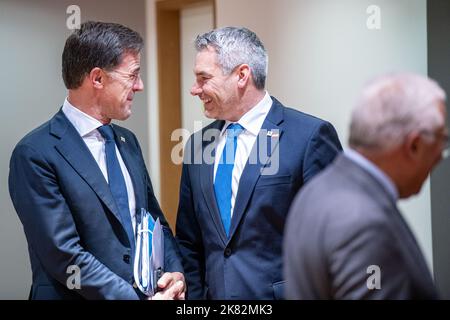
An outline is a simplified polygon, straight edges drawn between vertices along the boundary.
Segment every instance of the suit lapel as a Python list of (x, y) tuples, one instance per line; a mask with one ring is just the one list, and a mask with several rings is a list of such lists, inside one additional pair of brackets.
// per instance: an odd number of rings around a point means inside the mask
[[(215, 151), (221, 129), (225, 123), (224, 121), (218, 121), (210, 128), (217, 131), (213, 141), (204, 141), (203, 136), (197, 137), (197, 139), (201, 139), (202, 147), (198, 149), (194, 147), (197, 150), (201, 150), (203, 153), (206, 150), (212, 150), (211, 157), (210, 161), (205, 161), (205, 158), (210, 156), (207, 152), (202, 159), (202, 163), (200, 167), (200, 183), (202, 192), (210, 214), (217, 231), (224, 245), (227, 241), (227, 237), (222, 223), (217, 203), (213, 184), (214, 166)], [(193, 141), (194, 145), (199, 142)], [(203, 132), (201, 133), (205, 136)]]
[(416, 265), (421, 269), (421, 274), (417, 278), (425, 279), (430, 273), (422, 252), (416, 239), (411, 230), (399, 210), (397, 204), (393, 201), (392, 197), (388, 195), (386, 190), (377, 182), (377, 187), (378, 191), (374, 191), (372, 195), (379, 193), (379, 196), (375, 196), (385, 209), (386, 217), (392, 222), (388, 225), (391, 226), (393, 235), (397, 237), (399, 245), (402, 249), (404, 253), (409, 260), (411, 265)]
[(267, 166), (279, 143), (282, 133), (282, 129), (279, 125), (283, 120), (283, 111), (282, 106), (277, 100), (272, 97), (273, 103), (271, 108), (262, 126), (243, 171), (240, 180), (230, 227), (230, 240), (236, 231), (247, 207), (250, 199), (254, 191), (255, 186), (262, 172), (267, 169)]
[(119, 222), (121, 222), (120, 215), (109, 187), (99, 167), (88, 148), (76, 130), (65, 116), (63, 112), (59, 111), (51, 121), (50, 128), (51, 134), (52, 134), (60, 138), (60, 142), (54, 146), (58, 151), (81, 177), (82, 177), (113, 214)]
[(387, 215), (391, 222), (392, 230), (393, 235), (398, 239), (398, 244), (402, 251), (404, 258), (408, 261), (408, 265), (417, 267), (409, 269), (414, 275), (415, 280), (422, 283), (422, 288), (428, 288), (430, 295), (434, 289), (432, 285), (430, 286), (433, 282), (430, 271), (423, 254), (416, 239), (407, 223), (398, 209), (397, 205), (391, 201), (389, 210), (386, 210)]
[(421, 273), (416, 272), (416, 268), (412, 269), (415, 273), (415, 278), (424, 284), (432, 283), (431, 274), (415, 237), (398, 209), (396, 202), (392, 198), (381, 184), (370, 174), (365, 170), (343, 155), (339, 155), (336, 161), (339, 170), (347, 172), (348, 175), (362, 187), (361, 190), (365, 190), (369, 193), (371, 198), (376, 199), (377, 203), (383, 208), (382, 212), (385, 214), (385, 218), (391, 222), (387, 225), (391, 228), (392, 235), (397, 238), (397, 242), (403, 254), (404, 258), (408, 260), (408, 264), (417, 266)]
[(416, 278), (425, 283), (432, 283), (433, 281), (431, 277), (430, 270), (426, 262), (423, 254), (415, 237), (397, 207), (398, 206), (394, 206), (393, 218), (395, 221), (397, 226), (397, 230), (401, 231), (401, 237), (398, 232), (394, 234), (399, 237), (399, 243), (404, 249), (405, 253), (409, 256), (410, 264), (417, 265), (420, 270), (420, 274), (416, 274)]

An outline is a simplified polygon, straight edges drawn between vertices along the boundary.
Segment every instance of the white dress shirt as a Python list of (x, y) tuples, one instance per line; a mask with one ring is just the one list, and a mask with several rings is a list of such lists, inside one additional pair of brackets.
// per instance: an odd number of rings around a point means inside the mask
[[(273, 102), (269, 94), (266, 92), (262, 100), (255, 106), (242, 116), (238, 122), (245, 130), (238, 136), (235, 159), (232, 175), (232, 186), (231, 209), (231, 215), (232, 217), (240, 179), (245, 166), (260, 130), (265, 119), (271, 107)], [(226, 121), (220, 135), (215, 155), (214, 172), (214, 182), (219, 162), (226, 142), (226, 128), (233, 122)]]
[[(66, 98), (62, 107), (62, 111), (78, 132), (87, 146), (98, 165), (107, 182), (108, 180), (105, 147), (105, 140), (97, 129), (99, 127), (103, 125), (100, 121), (92, 117), (70, 104)], [(136, 207), (134, 190), (131, 178), (118, 149), (116, 145), (116, 153), (124, 178), (127, 190), (130, 211), (132, 222), (133, 230), (135, 230), (135, 211)]]

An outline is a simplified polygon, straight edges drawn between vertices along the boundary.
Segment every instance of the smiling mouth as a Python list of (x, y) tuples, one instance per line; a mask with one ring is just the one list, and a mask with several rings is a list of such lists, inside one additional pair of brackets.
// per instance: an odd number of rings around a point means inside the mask
[(201, 99), (204, 104), (207, 104), (211, 102), (213, 100), (209, 98), (203, 98)]

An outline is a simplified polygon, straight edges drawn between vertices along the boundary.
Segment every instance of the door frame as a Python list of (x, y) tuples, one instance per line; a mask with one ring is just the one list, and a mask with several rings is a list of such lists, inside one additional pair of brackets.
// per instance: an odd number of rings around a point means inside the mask
[(213, 9), (213, 25), (216, 26), (216, 5), (215, 0), (160, 0), (155, 3), (156, 7), (156, 20), (158, 68), (159, 118), (159, 142), (160, 164), (160, 201), (161, 207), (174, 233), (179, 199), (179, 190), (181, 174), (181, 165), (174, 164), (171, 158), (172, 150), (180, 141), (171, 141), (171, 135), (174, 130), (181, 128), (182, 124), (181, 75), (181, 49), (180, 20), (181, 12), (184, 8), (199, 4), (212, 5)]

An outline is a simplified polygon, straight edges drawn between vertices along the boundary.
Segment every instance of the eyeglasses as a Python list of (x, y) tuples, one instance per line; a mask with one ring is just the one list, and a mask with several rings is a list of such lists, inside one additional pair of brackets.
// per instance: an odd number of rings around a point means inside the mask
[(139, 72), (129, 73), (124, 71), (118, 70), (113, 70), (111, 71), (105, 71), (109, 76), (119, 81), (125, 82), (129, 83), (133, 85), (137, 83), (135, 82), (141, 81), (141, 77)]
[(427, 130), (422, 130), (419, 134), (431, 136), (435, 139), (439, 139), (442, 144), (442, 158), (444, 159), (450, 156), (450, 152), (449, 133), (447, 132), (435, 132)]

